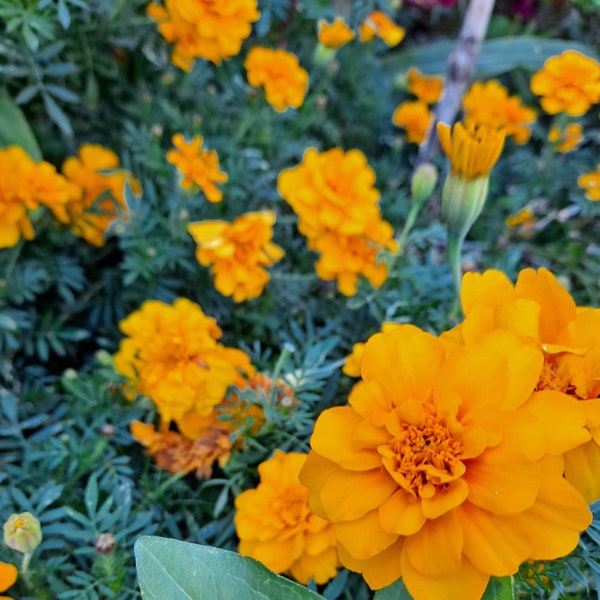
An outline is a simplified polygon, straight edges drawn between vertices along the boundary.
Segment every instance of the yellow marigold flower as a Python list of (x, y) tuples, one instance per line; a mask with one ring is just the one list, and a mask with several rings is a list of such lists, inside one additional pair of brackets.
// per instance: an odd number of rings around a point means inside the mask
[(372, 11), (366, 18), (359, 28), (359, 37), (362, 42), (370, 42), (376, 36), (382, 39), (387, 45), (392, 47), (397, 45), (405, 38), (405, 29), (397, 25), (382, 11)]
[(597, 436), (600, 420), (600, 309), (577, 307), (573, 299), (550, 271), (542, 268), (537, 271), (525, 269), (520, 273), (514, 286), (502, 272), (489, 270), (482, 274), (468, 273), (464, 276), (461, 299), (465, 318), (464, 322), (442, 337), (446, 342), (471, 344), (485, 338), (497, 330), (508, 330), (537, 347), (543, 356), (543, 365), (534, 382), (535, 390), (531, 411), (547, 422), (548, 428), (558, 435), (557, 426), (566, 427), (559, 411), (568, 411), (573, 404), (583, 407), (586, 417), (585, 430), (580, 432), (579, 443), (573, 448), (553, 447), (554, 454), (565, 451), (565, 476), (590, 503), (600, 498), (600, 447)]
[(167, 151), (167, 161), (175, 166), (183, 176), (180, 184), (182, 188), (189, 189), (195, 184), (201, 189), (209, 201), (214, 203), (222, 201), (222, 192), (216, 187), (215, 183), (222, 183), (228, 180), (227, 174), (219, 170), (219, 160), (216, 151), (202, 149), (203, 140), (202, 136), (195, 136), (190, 142), (186, 142), (182, 134), (177, 133), (172, 138), (172, 142), (176, 149)]
[(256, 87), (264, 86), (265, 93), (267, 102), (277, 111), (283, 111), (290, 107), (299, 108), (302, 104), (307, 91), (309, 78), (308, 73), (299, 63), (298, 58), (292, 53), (279, 49), (275, 50), (261, 47), (253, 47), (247, 55), (244, 65), (247, 72), (247, 79), (251, 86)]
[[(592, 522), (589, 507), (577, 491), (563, 477), (563, 459), (550, 451), (551, 445), (565, 449), (577, 445), (584, 421), (584, 412), (571, 405), (560, 410), (550, 401), (546, 415), (536, 419), (530, 409), (531, 392), (542, 370), (542, 351), (508, 332), (497, 332), (478, 343), (447, 350), (441, 340), (411, 325), (403, 325), (386, 334), (377, 333), (366, 342), (362, 359), (362, 379), (350, 392), (349, 405), (327, 409), (318, 417), (311, 440), (311, 451), (300, 473), (300, 480), (310, 489), (309, 506), (318, 515), (334, 524), (339, 559), (346, 568), (362, 573), (371, 589), (383, 588), (401, 577), (414, 600), (480, 600), (491, 575), (501, 577), (515, 573), (522, 561), (562, 557), (576, 547), (580, 533)], [(547, 430), (544, 419), (562, 423), (560, 432)], [(543, 391), (541, 401), (554, 398), (554, 392)]]
[(197, 244), (196, 257), (199, 263), (204, 266), (209, 266), (217, 290), (225, 296), (232, 296), (235, 302), (240, 302), (260, 296), (270, 277), (265, 267), (270, 267), (281, 259), (285, 253), (280, 247), (272, 242), (273, 226), (276, 217), (274, 211), (260, 211), (241, 215), (232, 223), (213, 220), (191, 223), (187, 229)]
[(407, 75), (408, 89), (413, 94), (421, 101), (429, 105), (436, 104), (439, 100), (442, 93), (444, 82), (444, 78), (440, 76), (429, 76), (423, 75), (417, 68), (409, 68)]
[[(14, 565), (4, 562), (0, 562), (0, 592), (4, 592), (16, 582), (18, 574), (18, 571)], [(0, 600), (12, 600), (9, 596), (1, 596)]]
[(506, 218), (505, 223), (507, 227), (515, 228), (516, 227), (523, 226), (527, 228), (533, 227), (537, 221), (536, 220), (533, 211), (529, 208), (525, 207), (521, 209), (520, 208), (519, 212)]
[(105, 233), (117, 217), (128, 211), (124, 195), (124, 187), (127, 182), (136, 194), (142, 193), (140, 184), (129, 172), (120, 168), (118, 156), (112, 151), (98, 144), (85, 144), (80, 147), (77, 157), (67, 158), (62, 166), (62, 172), (69, 181), (79, 189), (77, 197), (64, 205), (51, 207), (56, 218), (71, 229), (74, 234), (97, 246), (102, 246), (105, 242)]
[(321, 18), (318, 23), (318, 42), (327, 48), (336, 49), (344, 45), (354, 39), (355, 35), (351, 28), (346, 23), (342, 17), (336, 17), (332, 23), (329, 23)]
[(560, 55), (551, 57), (546, 60), (542, 69), (534, 73), (530, 81), (530, 86), (533, 93), (541, 97), (540, 101), (543, 109), (550, 114), (564, 112), (572, 116), (580, 116), (587, 112), (590, 107), (600, 101), (600, 65), (594, 60), (573, 50), (567, 50)]
[(171, 420), (178, 420), (188, 413), (196, 413), (201, 416), (209, 415), (225, 396), (227, 389), (238, 381), (242, 373), (253, 374), (254, 370), (246, 353), (238, 349), (225, 347), (216, 341), (223, 335), (214, 319), (206, 316), (198, 305), (181, 297), (171, 305), (155, 300), (145, 302), (140, 309), (132, 313), (119, 324), (120, 329), (127, 337), (122, 340), (118, 351), (114, 357), (115, 370), (128, 379), (125, 388), (128, 398), (133, 399), (137, 393), (150, 398), (157, 407), (162, 422), (168, 426)]
[(406, 101), (397, 106), (392, 116), (392, 122), (393, 124), (406, 130), (408, 142), (420, 144), (424, 141), (433, 119), (433, 116), (427, 105), (419, 100), (417, 101)]
[[(360, 377), (361, 373), (361, 365), (365, 344), (360, 342), (353, 345), (353, 348), (351, 353), (346, 359), (342, 369), (343, 373), (351, 377)], [(384, 333), (388, 333), (399, 327), (400, 324), (389, 322), (382, 323), (381, 332)]]
[(485, 127), (491, 129), (502, 129), (507, 136), (511, 136), (517, 144), (525, 144), (529, 139), (531, 134), (530, 125), (536, 118), (536, 111), (524, 106), (518, 96), (509, 96), (508, 91), (497, 79), (486, 82), (475, 81), (463, 98), (463, 107), (465, 114), (464, 121), (478, 127)]
[(586, 196), (589, 200), (596, 201), (600, 200), (600, 164), (599, 164), (596, 171), (581, 175), (578, 179), (578, 186), (586, 191)]
[(335, 538), (331, 524), (315, 515), (308, 506), (308, 490), (299, 482), (298, 475), (306, 459), (306, 454), (293, 452), (287, 453), (276, 450), (273, 457), (257, 466), (261, 481), (256, 488), (242, 492), (235, 500), (236, 512), (234, 518), (237, 534), (240, 540), (239, 549), (240, 554), (255, 558), (277, 573), (289, 574), (300, 583), (307, 584), (312, 578), (318, 584), (325, 583), (337, 574), (338, 560), (335, 547)]
[(577, 148), (579, 144), (583, 141), (583, 129), (581, 124), (577, 123), (569, 123), (562, 130), (556, 125), (551, 126), (548, 136), (548, 141), (554, 144), (557, 151), (563, 153), (567, 153), (572, 151)]
[(257, 0), (229, 0), (222, 2), (211, 0), (165, 0), (165, 6), (158, 4), (148, 4), (147, 15), (157, 22), (158, 29), (165, 40), (174, 44), (171, 61), (182, 70), (190, 71), (196, 58), (208, 60), (218, 65), (223, 61), (239, 53), (243, 42), (251, 33), (252, 23), (258, 20), (260, 16), (257, 6)]

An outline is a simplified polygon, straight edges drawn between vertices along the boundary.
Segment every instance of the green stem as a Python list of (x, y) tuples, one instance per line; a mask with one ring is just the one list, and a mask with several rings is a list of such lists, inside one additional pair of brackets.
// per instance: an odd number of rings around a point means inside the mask
[(491, 578), (483, 596), (481, 600), (516, 600), (516, 593), (514, 583), (514, 577), (511, 576), (499, 578), (493, 577)]
[(458, 299), (460, 302), (462, 279), (462, 268), (461, 263), (462, 251), (462, 247), (465, 235), (456, 235), (452, 233), (449, 233), (448, 238), (448, 257), (456, 291)]
[(403, 228), (398, 239), (398, 254), (403, 254), (407, 241), (409, 235), (415, 223), (422, 206), (422, 203), (413, 202), (410, 209), (409, 213), (407, 217)]

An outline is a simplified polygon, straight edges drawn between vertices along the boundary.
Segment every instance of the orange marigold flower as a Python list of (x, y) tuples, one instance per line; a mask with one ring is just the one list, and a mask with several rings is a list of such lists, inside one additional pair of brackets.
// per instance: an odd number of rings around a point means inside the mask
[(336, 49), (344, 45), (354, 39), (355, 35), (351, 28), (346, 23), (342, 17), (336, 17), (332, 23), (329, 23), (321, 18), (318, 23), (318, 42), (327, 48)]
[(373, 40), (375, 36), (381, 38), (387, 45), (392, 47), (397, 45), (405, 38), (405, 29), (399, 26), (382, 11), (373, 11), (368, 15), (359, 28), (359, 37), (362, 42), (369, 42)]
[(530, 125), (536, 118), (536, 111), (524, 106), (518, 96), (509, 96), (508, 91), (497, 79), (486, 82), (475, 81), (463, 98), (463, 107), (465, 114), (464, 121), (478, 127), (485, 127), (491, 129), (503, 129), (507, 136), (512, 137), (517, 144), (525, 144), (529, 139), (531, 134)]
[(583, 128), (581, 124), (577, 123), (570, 123), (561, 129), (556, 125), (551, 126), (548, 136), (548, 141), (554, 144), (557, 151), (563, 153), (567, 153), (576, 149), (583, 140)]
[(270, 267), (281, 259), (285, 253), (279, 246), (271, 242), (276, 217), (274, 211), (260, 211), (241, 215), (233, 223), (211, 220), (188, 224), (188, 230), (197, 244), (196, 259), (204, 266), (210, 266), (210, 270), (213, 275), (216, 289), (225, 296), (232, 296), (235, 302), (240, 302), (260, 296), (270, 277), (265, 267)]
[[(4, 562), (0, 562), (0, 592), (4, 592), (16, 582), (18, 574), (18, 570), (14, 565)], [(7, 596), (1, 596), (0, 600), (11, 600), (11, 598)]]
[(586, 414), (585, 429), (580, 432), (579, 443), (573, 449), (554, 447), (556, 453), (568, 450), (565, 455), (565, 476), (590, 503), (600, 498), (600, 446), (597, 435), (600, 424), (600, 309), (577, 307), (572, 297), (551, 272), (543, 268), (536, 271), (526, 268), (520, 273), (514, 286), (502, 272), (489, 270), (482, 274), (468, 273), (464, 276), (461, 297), (465, 321), (441, 338), (451, 344), (476, 342), (498, 330), (509, 330), (536, 346), (543, 355), (543, 365), (533, 385), (537, 391), (530, 409), (546, 422), (553, 435), (558, 435), (557, 426), (566, 427), (560, 414), (574, 404), (581, 406)]
[(406, 130), (408, 142), (421, 144), (425, 138), (433, 120), (433, 116), (427, 105), (422, 101), (406, 101), (397, 106), (392, 116), (392, 122), (393, 124)]
[(297, 57), (292, 53), (279, 49), (275, 50), (261, 47), (253, 47), (247, 55), (244, 65), (247, 72), (247, 79), (251, 86), (256, 87), (264, 86), (265, 93), (267, 102), (277, 111), (283, 111), (290, 107), (299, 108), (302, 104), (308, 88), (309, 77), (307, 71), (300, 65)]
[(196, 413), (201, 416), (209, 415), (215, 406), (222, 401), (229, 387), (239, 381), (242, 373), (252, 375), (254, 370), (247, 354), (239, 349), (225, 347), (217, 342), (222, 333), (215, 320), (205, 315), (199, 305), (181, 297), (171, 305), (155, 300), (145, 302), (140, 309), (132, 313), (119, 324), (120, 329), (127, 337), (121, 341), (119, 350), (114, 357), (115, 370), (128, 379), (125, 388), (128, 398), (133, 399), (137, 393), (150, 398), (156, 405), (163, 423), (168, 425), (171, 420), (178, 420), (188, 413)]
[[(553, 402), (548, 408), (548, 417), (566, 426), (551, 437), (542, 419), (535, 419), (530, 409), (531, 393), (543, 365), (542, 351), (508, 332), (497, 332), (478, 343), (447, 350), (441, 340), (411, 325), (402, 325), (387, 334), (377, 333), (366, 342), (362, 360), (362, 380), (352, 388), (348, 405), (327, 409), (318, 417), (311, 440), (312, 449), (300, 473), (300, 480), (310, 489), (309, 504), (315, 513), (333, 523), (340, 561), (345, 567), (362, 573), (370, 587), (377, 590), (401, 578), (414, 600), (480, 600), (491, 575), (500, 577), (514, 574), (524, 560), (562, 557), (576, 547), (580, 532), (592, 522), (589, 508), (577, 491), (564, 479), (562, 458), (548, 451), (552, 444), (563, 449), (576, 445), (585, 419), (577, 405), (556, 413)], [(554, 392), (545, 391), (538, 394), (552, 399)]]
[(535, 215), (531, 209), (527, 207), (525, 207), (521, 209), (520, 208), (519, 212), (506, 218), (505, 223), (507, 227), (516, 228), (514, 227), (524, 226), (525, 228), (529, 228), (533, 227), (536, 223)]
[(172, 138), (172, 142), (176, 149), (172, 149), (167, 152), (167, 161), (176, 166), (183, 177), (180, 183), (182, 188), (189, 189), (195, 184), (200, 188), (210, 202), (214, 203), (222, 201), (222, 192), (216, 187), (215, 183), (222, 183), (228, 181), (228, 175), (219, 170), (219, 161), (217, 151), (202, 149), (203, 140), (202, 136), (195, 136), (190, 142), (186, 142), (182, 134), (177, 133)]
[(79, 189), (77, 198), (64, 205), (50, 207), (58, 220), (69, 227), (74, 234), (85, 239), (88, 243), (98, 246), (104, 245), (106, 232), (117, 217), (128, 211), (124, 195), (124, 187), (127, 182), (136, 194), (142, 193), (140, 184), (129, 172), (120, 168), (118, 156), (112, 151), (96, 144), (85, 144), (80, 147), (77, 157), (70, 157), (62, 164), (62, 172), (69, 181)]
[(421, 101), (429, 105), (436, 104), (439, 100), (443, 90), (444, 80), (443, 76), (427, 76), (423, 74), (416, 68), (410, 68), (407, 73), (408, 90), (413, 94)]
[(216, 460), (221, 467), (225, 465), (229, 459), (231, 452), (231, 443), (228, 436), (228, 431), (225, 427), (213, 426), (207, 427), (197, 439), (191, 441), (177, 432), (168, 430), (163, 432), (155, 430), (154, 426), (138, 421), (133, 421), (130, 426), (132, 436), (146, 448), (146, 453), (154, 459), (158, 467), (173, 474), (180, 473), (187, 474), (194, 471), (197, 478), (211, 478), (213, 466)]
[[(361, 373), (361, 367), (362, 357), (364, 350), (365, 343), (360, 342), (353, 345), (353, 348), (351, 353), (346, 359), (342, 369), (343, 373), (351, 377), (360, 377)], [(401, 325), (393, 322), (386, 322), (382, 324), (381, 331), (383, 333), (389, 333)]]
[(599, 164), (596, 171), (584, 174), (578, 177), (578, 186), (586, 191), (586, 196), (589, 200), (596, 201), (600, 200), (600, 164)]
[(218, 65), (223, 61), (239, 53), (243, 42), (251, 33), (252, 23), (258, 20), (260, 16), (257, 6), (257, 0), (228, 0), (224, 2), (212, 0), (165, 0), (165, 6), (158, 4), (148, 4), (147, 9), (148, 16), (157, 22), (158, 29), (165, 40), (174, 44), (171, 60), (173, 64), (185, 71), (190, 71), (196, 58), (208, 60)]
[(580, 116), (587, 112), (590, 107), (600, 101), (600, 64), (593, 59), (572, 50), (567, 50), (560, 55), (551, 57), (546, 60), (542, 69), (534, 73), (530, 81), (530, 86), (533, 93), (541, 97), (540, 101), (543, 109), (550, 114), (555, 114), (563, 112), (573, 116)]
[(355, 294), (359, 275), (364, 275), (375, 286), (381, 285), (387, 277), (387, 267), (378, 261), (379, 253), (385, 249), (395, 252), (397, 247), (391, 226), (381, 218), (378, 204), (380, 192), (374, 187), (375, 174), (363, 153), (358, 150), (343, 151), (340, 147), (321, 153), (312, 147), (305, 152), (302, 164), (281, 172), (278, 179), (279, 193), (292, 207), (299, 219), (298, 230), (308, 238), (308, 247), (322, 254), (316, 266), (319, 276), (327, 280), (337, 279), (338, 288), (345, 295)]
[(287, 453), (276, 450), (273, 457), (257, 466), (261, 481), (256, 488), (242, 492), (235, 500), (236, 512), (234, 518), (237, 534), (240, 540), (239, 549), (240, 554), (255, 558), (277, 573), (287, 573), (302, 584), (307, 584), (312, 578), (318, 584), (325, 583), (337, 574), (338, 560), (335, 547), (335, 538), (331, 524), (315, 515), (308, 506), (308, 490), (298, 481), (298, 474), (306, 459), (306, 454), (293, 452)]

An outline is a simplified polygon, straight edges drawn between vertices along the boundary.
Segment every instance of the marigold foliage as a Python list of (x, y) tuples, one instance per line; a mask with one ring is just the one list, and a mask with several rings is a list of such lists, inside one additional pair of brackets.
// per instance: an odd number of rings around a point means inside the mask
[(583, 140), (583, 126), (579, 123), (569, 123), (563, 128), (561, 128), (555, 124), (551, 126), (548, 135), (548, 141), (554, 144), (555, 148), (558, 152), (565, 153), (571, 152), (577, 148)]
[[(556, 438), (551, 447), (553, 453), (565, 452), (565, 476), (590, 503), (600, 498), (600, 446), (598, 442), (600, 415), (600, 309), (577, 307), (573, 299), (552, 273), (542, 267), (537, 271), (526, 269), (521, 271), (514, 286), (500, 271), (489, 270), (481, 274), (467, 273), (464, 278), (461, 298), (465, 319), (463, 323), (443, 336), (443, 340), (468, 344), (484, 339), (498, 330), (508, 330), (535, 346), (543, 355), (543, 364), (535, 382), (534, 404), (532, 410), (541, 419), (546, 421), (548, 428)], [(581, 432), (579, 443), (573, 449), (561, 447), (561, 435), (568, 426), (560, 415), (564, 413), (565, 418), (573, 403), (585, 410), (585, 431)]]
[(112, 151), (98, 144), (84, 144), (79, 149), (77, 157), (69, 157), (63, 164), (61, 170), (70, 183), (78, 188), (77, 196), (66, 204), (57, 204), (50, 207), (58, 220), (70, 228), (73, 233), (95, 246), (103, 246), (105, 242), (105, 234), (117, 217), (126, 215), (128, 209), (124, 194), (125, 183), (128, 183), (136, 194), (141, 193), (141, 187), (138, 181), (127, 171), (120, 168), (118, 156)]
[(596, 201), (600, 200), (600, 163), (595, 171), (584, 174), (578, 177), (578, 186), (586, 191), (586, 196), (589, 200)]
[(508, 90), (497, 79), (486, 82), (475, 81), (463, 98), (462, 104), (465, 113), (464, 121), (478, 127), (484, 127), (492, 129), (501, 129), (519, 145), (528, 142), (531, 134), (531, 125), (536, 119), (536, 111), (524, 106), (518, 96), (509, 96)]
[(174, 45), (171, 62), (185, 71), (190, 71), (196, 58), (201, 58), (219, 65), (222, 61), (239, 54), (243, 41), (251, 34), (252, 24), (260, 18), (256, 0), (228, 0), (224, 3), (220, 0), (166, 0), (164, 6), (160, 4), (148, 4), (147, 13), (156, 23), (163, 38)]
[(405, 38), (405, 29), (399, 26), (382, 11), (373, 11), (368, 15), (359, 28), (359, 37), (361, 41), (366, 43), (371, 41), (376, 37), (382, 39), (388, 46), (392, 47), (397, 45)]
[(236, 513), (234, 518), (237, 534), (240, 540), (239, 549), (240, 554), (257, 559), (275, 572), (288, 574), (301, 583), (306, 584), (313, 578), (317, 584), (325, 583), (337, 574), (338, 561), (332, 525), (312, 512), (308, 505), (308, 490), (299, 482), (298, 475), (306, 459), (306, 454), (276, 450), (273, 457), (257, 466), (261, 481), (256, 488), (242, 492), (235, 500)]
[(327, 48), (336, 49), (350, 42), (355, 36), (355, 34), (342, 17), (336, 17), (332, 23), (330, 23), (322, 19), (318, 23), (318, 42)]
[(116, 371), (127, 378), (125, 389), (130, 400), (137, 394), (149, 397), (157, 407), (162, 422), (168, 426), (171, 420), (179, 421), (191, 415), (206, 416), (222, 401), (230, 385), (242, 380), (242, 374), (252, 375), (254, 370), (247, 354), (241, 350), (225, 347), (217, 341), (223, 333), (214, 319), (206, 316), (198, 305), (184, 298), (179, 298), (171, 305), (155, 300), (144, 302), (140, 309), (132, 313), (119, 324), (120, 329), (127, 337), (122, 340), (118, 351), (113, 358)]
[(279, 193), (291, 206), (298, 217), (298, 230), (307, 237), (308, 247), (321, 254), (315, 266), (319, 277), (325, 280), (336, 280), (339, 291), (348, 296), (356, 294), (359, 276), (365, 276), (373, 286), (380, 287), (387, 279), (387, 268), (378, 258), (381, 251), (385, 249), (395, 252), (396, 246), (391, 225), (382, 219), (378, 208), (379, 192), (374, 186), (375, 174), (363, 153), (358, 150), (343, 151), (340, 147), (321, 153), (310, 147), (305, 153), (301, 164), (281, 172), (278, 179)]
[(244, 65), (250, 85), (254, 87), (264, 87), (265, 94), (267, 102), (277, 111), (283, 111), (289, 108), (299, 108), (302, 104), (308, 88), (309, 80), (308, 72), (302, 67), (294, 54), (280, 49), (275, 50), (261, 47), (253, 47), (248, 53)]
[(406, 101), (397, 106), (392, 115), (392, 122), (393, 124), (406, 130), (408, 142), (421, 144), (424, 140), (433, 120), (433, 116), (426, 103), (420, 100), (415, 101)]
[(542, 108), (549, 114), (555, 114), (563, 112), (572, 116), (580, 116), (587, 112), (591, 106), (600, 101), (600, 65), (594, 60), (573, 50), (568, 50), (559, 55), (551, 57), (545, 61), (543, 68), (532, 75), (530, 82), (530, 86), (533, 93), (539, 96)]
[[(410, 325), (402, 325), (387, 334), (377, 333), (366, 342), (362, 359), (362, 380), (351, 390), (349, 405), (327, 409), (318, 417), (311, 440), (311, 450), (299, 478), (310, 489), (309, 504), (315, 513), (333, 523), (342, 565), (362, 573), (371, 588), (380, 589), (401, 577), (414, 600), (480, 600), (491, 575), (499, 577), (515, 574), (522, 562), (532, 559), (551, 559), (567, 554), (577, 545), (579, 534), (591, 521), (591, 513), (581, 495), (563, 478), (562, 452), (578, 445), (585, 435), (585, 412), (576, 401), (555, 412), (554, 391), (532, 392), (545, 364), (541, 349), (506, 331), (495, 332), (475, 343), (450, 349), (443, 341)], [(547, 428), (547, 418), (559, 419), (562, 431)], [(538, 414), (537, 407), (548, 398), (548, 418)]]
[(444, 79), (442, 76), (429, 76), (422, 74), (417, 68), (410, 68), (407, 73), (408, 90), (417, 97), (422, 102), (429, 105), (436, 104), (440, 98), (443, 89)]
[(175, 148), (168, 151), (166, 157), (168, 162), (176, 166), (178, 170), (183, 176), (180, 182), (181, 188), (190, 189), (193, 185), (197, 185), (205, 195), (208, 200), (213, 203), (220, 202), (223, 196), (222, 192), (216, 187), (215, 183), (225, 183), (228, 179), (228, 175), (220, 170), (217, 151), (202, 149), (203, 141), (202, 136), (195, 136), (190, 142), (186, 142), (182, 134), (173, 135), (172, 141)]

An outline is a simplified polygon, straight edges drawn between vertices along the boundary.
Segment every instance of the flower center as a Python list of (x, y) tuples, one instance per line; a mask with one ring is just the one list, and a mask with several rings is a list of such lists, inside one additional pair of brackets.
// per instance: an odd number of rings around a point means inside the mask
[(294, 489), (287, 489), (273, 504), (273, 508), (283, 522), (286, 527), (292, 527), (298, 525), (304, 519), (307, 508), (307, 500), (305, 495)]
[(568, 394), (573, 396), (577, 396), (575, 386), (568, 380), (557, 373), (557, 369), (555, 364), (553, 364), (546, 359), (536, 387), (536, 391), (547, 390), (557, 391)]
[(465, 471), (465, 465), (460, 461), (464, 448), (462, 441), (455, 439), (445, 424), (433, 416), (426, 416), (424, 424), (416, 425), (405, 423), (401, 424), (402, 431), (387, 444), (379, 447), (378, 451), (382, 457), (382, 462), (388, 472), (401, 487), (411, 494), (420, 498), (432, 498), (438, 487), (446, 488), (447, 484), (463, 475)]

